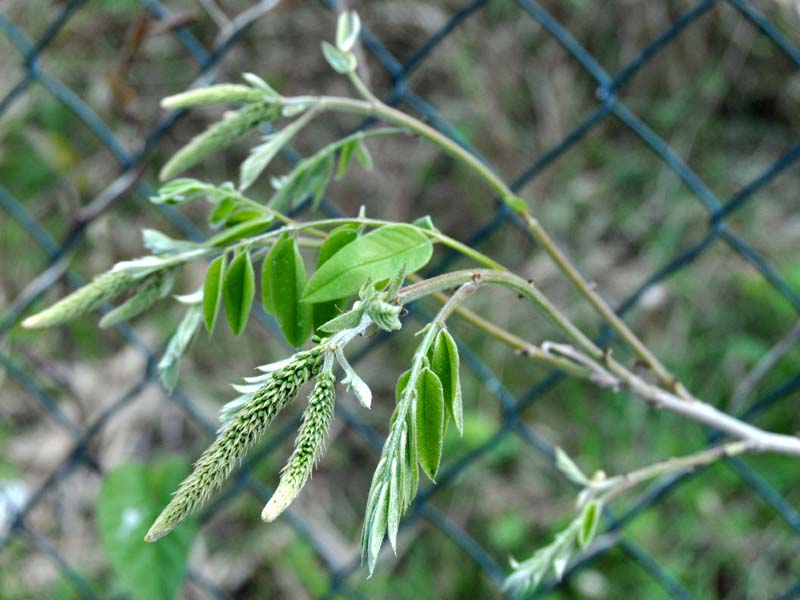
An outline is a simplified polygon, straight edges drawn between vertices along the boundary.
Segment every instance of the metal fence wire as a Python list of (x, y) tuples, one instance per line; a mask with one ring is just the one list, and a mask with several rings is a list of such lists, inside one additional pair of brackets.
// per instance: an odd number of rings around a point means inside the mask
[[(793, 146), (752, 181), (727, 198), (718, 198), (672, 147), (621, 101), (617, 93), (662, 50), (711, 10), (737, 10), (747, 23), (800, 69), (800, 52), (747, 0), (703, 0), (684, 13), (616, 73), (609, 73), (575, 37), (538, 3), (531, 0), (515, 0), (520, 17), (535, 20), (596, 83), (596, 108), (561, 140), (524, 168), (510, 185), (518, 193), (605, 120), (622, 123), (681, 180), (708, 213), (706, 235), (649, 276), (617, 309), (621, 315), (633, 309), (649, 289), (692, 265), (705, 251), (721, 242), (752, 265), (781, 297), (800, 313), (800, 295), (749, 243), (731, 230), (726, 221), (800, 158), (800, 143)], [(80, 12), (93, 10), (90, 2), (71, 0), (58, 4), (58, 13), (34, 42), (6, 16), (0, 14), (0, 26), (7, 41), (18, 51), (22, 75), (0, 102), (0, 118), (4, 117), (18, 100), (38, 85), (65, 105), (115, 157), (119, 171), (101, 194), (81, 210), (75, 225), (58, 241), (0, 181), (0, 207), (25, 230), (47, 261), (47, 267), (25, 289), (22, 295), (0, 316), (0, 336), (7, 336), (25, 310), (62, 279), (77, 287), (83, 280), (67, 266), (67, 258), (84, 237), (96, 216), (116, 198), (132, 189), (149, 196), (155, 188), (140, 179), (141, 167), (184, 113), (171, 114), (145, 135), (138, 150), (129, 152), (95, 113), (88, 98), (82, 98), (45, 67), (43, 58), (66, 24)], [(81, 427), (62, 411), (52, 393), (36, 378), (36, 365), (23, 356), (0, 351), (0, 365), (74, 441), (68, 456), (11, 517), (10, 525), (0, 540), (0, 551), (6, 552), (14, 542), (48, 558), (83, 598), (95, 598), (99, 594), (80, 572), (79, 557), (62, 555), (49, 537), (32, 526), (28, 517), (48, 493), (82, 469), (102, 472), (90, 449), (93, 439), (122, 410), (137, 401), (154, 376), (155, 351), (125, 325), (116, 329), (146, 360), (147, 367), (137, 383), (110, 402), (88, 427)], [(558, 384), (562, 376), (553, 372), (519, 398), (506, 389), (479, 354), (461, 345), (467, 367), (497, 397), (504, 415), (499, 429), (485, 443), (445, 464), (436, 485), (422, 489), (404, 526), (423, 519), (450, 539), (492, 582), (499, 597), (506, 572), (479, 543), (431, 503), (431, 497), (452, 484), (470, 465), (510, 436), (517, 436), (535, 452), (552, 459), (553, 447), (519, 416)], [(690, 598), (694, 595), (646, 550), (626, 537), (626, 527), (640, 514), (663, 501), (683, 483), (704, 474), (702, 470), (661, 479), (618, 515), (607, 511), (603, 541), (571, 567), (566, 578), (615, 549), (659, 583), (668, 597)], [(410, 74), (423, 64), (452, 32), (493, 2), (476, 0), (466, 3), (405, 62), (400, 62), (369, 30), (362, 33), (362, 45), (386, 70), (393, 84), (386, 102), (412, 109), (448, 136), (470, 147), (426, 99), (414, 93), (407, 83)], [(284, 519), (312, 547), (328, 572), (328, 589), (321, 597), (364, 597), (352, 583), (363, 574), (357, 556), (345, 564), (320, 542), (320, 532), (289, 510)], [(253, 21), (245, 15), (224, 31), (212, 48), (205, 48), (187, 27), (177, 24), (169, 29), (197, 63), (197, 81), (209, 82), (212, 69)], [(739, 459), (727, 459), (727, 466), (782, 520), (793, 536), (800, 536), (800, 514), (765, 479)], [(208, 510), (212, 513), (240, 494), (251, 494), (263, 501), (271, 491), (250, 476), (251, 469), (294, 431), (290, 422), (247, 460), (229, 488)], [(800, 386), (800, 372), (751, 404), (741, 417), (748, 419), (795, 394)], [(503, 205), (469, 238), (469, 245), (477, 245), (505, 227), (521, 226)], [(379, 453), (383, 439), (367, 423), (340, 405), (337, 413)], [(187, 585), (210, 598), (230, 597), (212, 579), (190, 566)], [(212, 437), (216, 428), (179, 387), (171, 398)], [(203, 234), (171, 207), (159, 206), (158, 211), (188, 236), (196, 238)], [(141, 0), (141, 4), (157, 19), (168, 23), (172, 17), (166, 4), (156, 0)], [(800, 579), (774, 598), (800, 597)], [(322, 208), (333, 216), (339, 214), (337, 207), (325, 200)], [(545, 596), (558, 586), (553, 584), (536, 593)], [(336, 10), (335, 2), (323, 2), (324, 9)], [(450, 258), (435, 267), (445, 269)], [(379, 336), (370, 345), (383, 343)]]

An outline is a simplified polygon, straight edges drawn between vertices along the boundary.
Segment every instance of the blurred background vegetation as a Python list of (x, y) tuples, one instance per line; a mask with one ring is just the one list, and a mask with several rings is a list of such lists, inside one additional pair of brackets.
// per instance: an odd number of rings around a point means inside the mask
[[(800, 70), (736, 11), (722, 1), (669, 44), (618, 92), (619, 99), (667, 142), (721, 200), (745, 186), (799, 140)], [(511, 1), (494, 0), (465, 20), (408, 79), (408, 86), (431, 104), (509, 181), (597, 108), (594, 81), (546, 31)], [(615, 306), (662, 266), (707, 234), (709, 215), (690, 189), (624, 125), (610, 116), (520, 192), (540, 220)], [(627, 321), (698, 397), (737, 413), (763, 394), (796, 378), (800, 344), (790, 344), (760, 379), (743, 385), (765, 355), (797, 327), (797, 313), (748, 262), (718, 241), (690, 266), (648, 290)], [(160, 98), (187, 88), (197, 74), (196, 62), (172, 31), (183, 24), (208, 48), (221, 32), (213, 7), (232, 17), (251, 5), (243, 0), (168, 0), (169, 19), (160, 22), (139, 0), (95, 0), (75, 12), (40, 58), (40, 66), (88, 104), (128, 152), (136, 152), (162, 116)], [(800, 579), (800, 537), (725, 464), (711, 467), (632, 521), (622, 535), (645, 550), (696, 598), (769, 598)], [(1, 339), (0, 485), (29, 497), (67, 458), (75, 443), (70, 433), (32, 401), (31, 390), (10, 374), (12, 367), (26, 373), (82, 429), (143, 377), (145, 359), (116, 331), (100, 331), (91, 317), (56, 330), (31, 333), (15, 328)], [(0, 183), (57, 240), (63, 239), (80, 213), (120, 172), (114, 155), (63, 102), (35, 83), (0, 115)], [(499, 566), (528, 556), (572, 516), (574, 493), (543, 456), (511, 434), (432, 498), (432, 504), (479, 543)], [(661, 458), (697, 450), (707, 442), (707, 430), (672, 415), (653, 412), (637, 400), (566, 380), (524, 410), (521, 418), (552, 444), (564, 447), (586, 471), (622, 472)], [(102, 598), (124, 596), (126, 587), (99, 540), (96, 504), (103, 477), (80, 467), (48, 491), (25, 521), (46, 543), (18, 536), (0, 553), (0, 599), (75, 598), (81, 595), (46, 549), (56, 549)], [(235, 598), (305, 598), (323, 595), (330, 581), (313, 548), (283, 520), (268, 526), (258, 521), (262, 500), (245, 492), (204, 518), (189, 551), (191, 569)], [(379, 139), (370, 144), (377, 168), (353, 173), (330, 189), (329, 200), (350, 215), (365, 205), (368, 215), (407, 221), (429, 213), (442, 231), (464, 241), (497, 210), (489, 194), (450, 159), (414, 139)], [(243, 70), (258, 73), (283, 93), (349, 93), (345, 81), (328, 69), (318, 43), (333, 36), (335, 16), (314, 2), (285, 1), (250, 26), (213, 71), (218, 80), (236, 81)], [(348, 583), (370, 598), (497, 598), (500, 589), (446, 534), (423, 519), (404, 530), (397, 557), (384, 555), (372, 580), (359, 571)], [(292, 511), (343, 565), (357, 554), (361, 516), (376, 456), (358, 430), (340, 417), (332, 430), (326, 456)], [(137, 461), (152, 467), (169, 455), (191, 460), (208, 444), (207, 435), (152, 381), (110, 419), (88, 445), (89, 454), (104, 470)], [(691, 1), (571, 0), (541, 3), (613, 74), (694, 5)], [(183, 365), (181, 385), (200, 413), (213, 420), (220, 405), (232, 397), (228, 383), (287, 353), (278, 336), (254, 324), (238, 340), (220, 328), (212, 339), (201, 333)], [(800, 288), (800, 173), (793, 165), (726, 221), (799, 292)], [(124, 194), (94, 220), (70, 255), (71, 270), (87, 278), (123, 259), (143, 254), (140, 229), (152, 226), (177, 237), (181, 233), (139, 193)], [(402, 61), (446, 23), (462, 2), (351, 1), (374, 36)], [(539, 286), (591, 332), (600, 326), (547, 259), (509, 225), (483, 240), (481, 249)], [(553, 598), (663, 598), (669, 594), (617, 547), (567, 581)], [(384, 434), (392, 407), (395, 379), (409, 363), (418, 322), (409, 321), (403, 332), (373, 349), (358, 368), (375, 392), (374, 409), (366, 415), (347, 394), (339, 400)], [(20, 223), (0, 211), (0, 317), (50, 260)], [(496, 393), (471, 370), (464, 369), (465, 435), (449, 430), (443, 468), (493, 436), (505, 419)], [(522, 397), (547, 372), (454, 320), (453, 329), (516, 397)], [(475, 297), (470, 305), (501, 325), (537, 341), (554, 335), (548, 324), (503, 293)], [(214, 109), (191, 111), (152, 151), (142, 179), (155, 183), (157, 168), (186, 140), (220, 115)], [(5, 0), (0, 11), (30, 39), (36, 39), (63, 7), (62, 2)], [(763, 455), (745, 460), (792, 505), (800, 505), (797, 461)], [(153, 351), (160, 349), (180, 317), (177, 307), (165, 302), (131, 326)], [(797, 389), (757, 419), (758, 426), (786, 433), (800, 430)], [(789, 1), (753, 2), (792, 43), (800, 44), (800, 18)], [(295, 144), (302, 154), (321, 146), (357, 122), (333, 117), (315, 123)], [(0, 98), (26, 76), (20, 52), (0, 34)], [(208, 160), (196, 173), (214, 183), (234, 179), (247, 145)], [(273, 486), (291, 447), (291, 437), (251, 466), (254, 478)], [(369, 56), (365, 74), (378, 95), (387, 95), (392, 83), (381, 66)], [(192, 291), (203, 278), (200, 265), (188, 271), (178, 289)], [(197, 581), (188, 583), (178, 597), (213, 598)], [(202, 228), (204, 208), (189, 206), (183, 213)], [(51, 302), (69, 289), (60, 283), (42, 299)], [(268, 182), (252, 188), (252, 197), (266, 197)], [(613, 506), (622, 512), (634, 494)]]

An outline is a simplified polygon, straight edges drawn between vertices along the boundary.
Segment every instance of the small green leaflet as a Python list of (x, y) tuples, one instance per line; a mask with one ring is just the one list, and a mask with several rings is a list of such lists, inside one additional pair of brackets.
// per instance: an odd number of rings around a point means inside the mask
[(115, 578), (135, 600), (171, 600), (178, 596), (186, 570), (189, 551), (196, 532), (196, 519), (188, 519), (167, 538), (156, 544), (146, 544), (142, 541), (150, 524), (169, 501), (172, 493), (189, 470), (188, 461), (174, 458), (160, 461), (150, 468), (134, 463), (125, 464), (107, 472), (97, 499), (97, 523), (102, 545)]
[(340, 14), (337, 22), (336, 41), (337, 48), (344, 52), (349, 52), (354, 45), (360, 33), (361, 25), (359, 15), (354, 11), (345, 11)]
[(582, 549), (587, 547), (594, 540), (598, 528), (600, 516), (602, 509), (602, 504), (597, 500), (591, 500), (583, 510), (581, 517), (581, 523), (578, 535), (578, 543)]
[(339, 158), (336, 173), (336, 179), (341, 179), (346, 173), (351, 159), (357, 143), (357, 139), (350, 139), (340, 147)]
[(435, 373), (430, 368), (424, 368), (420, 374), (416, 386), (416, 426), (417, 448), (420, 465), (432, 481), (435, 481), (441, 459), (443, 446), (444, 406), (442, 385)]
[(158, 366), (161, 381), (167, 391), (171, 392), (177, 383), (179, 375), (180, 360), (188, 348), (202, 320), (202, 308), (199, 303), (190, 306), (184, 316), (170, 340)]
[(430, 215), (426, 215), (413, 221), (411, 225), (430, 231), (437, 231), (437, 230)]
[[(402, 470), (405, 475), (403, 485), (405, 500), (404, 504), (407, 508), (417, 495), (419, 477), (418, 462), (418, 455), (416, 434), (416, 411), (415, 406), (412, 402), (410, 409), (406, 414), (406, 432), (407, 436), (406, 443), (406, 468)], [(399, 404), (409, 380), (411, 374), (411, 370), (407, 370), (399, 376), (396, 386), (396, 399)]]
[(455, 341), (446, 329), (442, 329), (436, 337), (429, 357), (431, 368), (441, 381), (445, 404), (449, 414), (455, 423), (459, 433), (463, 435), (463, 416), (462, 397), (459, 376), (459, 358), (457, 346)]
[[(317, 270), (341, 249), (358, 238), (357, 225), (353, 224), (347, 224), (339, 227), (331, 231), (320, 249), (317, 265)], [(315, 331), (319, 329), (322, 325), (340, 315), (345, 307), (346, 298), (342, 298), (320, 303), (313, 304), (313, 319)]]
[(209, 185), (196, 179), (188, 178), (179, 178), (162, 185), (159, 189), (157, 195), (150, 197), (150, 201), (154, 204), (168, 204), (177, 205), (203, 198), (207, 196)]
[(237, 336), (243, 331), (248, 320), (255, 291), (255, 281), (254, 272), (248, 252), (242, 251), (234, 258), (228, 268), (224, 278), (223, 294), (227, 319), (231, 330)]
[(288, 342), (295, 347), (303, 346), (311, 331), (312, 321), (312, 305), (299, 301), (306, 284), (305, 268), (296, 239), (287, 237), (278, 240), (265, 260), (268, 264), (264, 269), (264, 288), (270, 296), (267, 303), (275, 316)]
[(222, 302), (222, 295), (226, 266), (226, 254), (223, 253), (213, 261), (210, 264), (205, 277), (203, 292), (203, 300), (202, 304), (205, 327), (208, 332), (212, 334), (219, 312), (220, 306)]
[(380, 281), (392, 277), (404, 264), (408, 273), (414, 272), (424, 266), (430, 259), (433, 249), (432, 244), (428, 237), (410, 225), (400, 224), (383, 226), (361, 237), (344, 247), (317, 270), (308, 283), (303, 296), (304, 301), (317, 303), (354, 295), (367, 280)]
[(142, 229), (144, 246), (156, 255), (168, 255), (181, 253), (197, 249), (200, 245), (193, 242), (182, 240), (176, 240), (155, 229)]
[(239, 240), (256, 235), (265, 231), (270, 227), (273, 221), (273, 217), (269, 216), (242, 222), (234, 226), (227, 229), (212, 237), (206, 243), (207, 246), (216, 247), (222, 247)]
[(350, 52), (344, 52), (326, 41), (322, 41), (322, 48), (323, 54), (326, 60), (333, 69), (339, 73), (344, 74), (353, 72), (357, 66), (357, 61), (355, 56)]
[(249, 188), (277, 154), (313, 117), (316, 113), (309, 112), (279, 131), (263, 138), (263, 143), (253, 148), (245, 161), (241, 164), (239, 191)]
[(219, 202), (209, 216), (208, 221), (209, 226), (213, 229), (219, 229), (227, 220), (238, 204), (231, 197), (226, 197), (219, 201)]
[(370, 172), (373, 168), (373, 161), (368, 149), (363, 140), (359, 139), (356, 143), (355, 150), (355, 154), (357, 159), (364, 169)]

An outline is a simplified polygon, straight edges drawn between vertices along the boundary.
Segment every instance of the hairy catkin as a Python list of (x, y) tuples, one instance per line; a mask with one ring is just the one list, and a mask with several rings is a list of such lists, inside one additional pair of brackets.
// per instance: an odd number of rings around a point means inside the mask
[(215, 123), (204, 132), (194, 138), (173, 156), (162, 169), (160, 173), (160, 179), (166, 180), (171, 178), (194, 165), (216, 150), (223, 148), (269, 119), (274, 112), (276, 108), (266, 103), (255, 103), (247, 106)]
[(131, 288), (140, 280), (127, 272), (112, 270), (97, 276), (90, 282), (48, 308), (24, 320), (22, 324), (27, 328), (41, 328), (60, 324), (71, 320), (91, 311), (104, 302), (114, 298)]
[(160, 271), (153, 275), (138, 286), (133, 296), (124, 303), (103, 316), (99, 323), (100, 328), (108, 328), (139, 315), (160, 299), (164, 298), (170, 291), (172, 284), (172, 274), (166, 271)]
[(309, 478), (314, 467), (324, 451), (325, 438), (333, 417), (335, 398), (335, 379), (332, 373), (325, 372), (320, 375), (310, 396), (308, 405), (303, 415), (303, 420), (298, 432), (293, 453), (282, 473), (278, 487), (262, 511), (262, 520), (273, 521), (289, 506), (299, 493)]
[(320, 350), (315, 348), (295, 355), (290, 363), (274, 373), (248, 404), (242, 408), (195, 463), (194, 470), (180, 485), (170, 502), (153, 524), (145, 537), (145, 541), (152, 542), (169, 533), (192, 512), (205, 503), (212, 492), (220, 487), (253, 444), (259, 439), (274, 418), (297, 394), (302, 385), (318, 374), (320, 366)]

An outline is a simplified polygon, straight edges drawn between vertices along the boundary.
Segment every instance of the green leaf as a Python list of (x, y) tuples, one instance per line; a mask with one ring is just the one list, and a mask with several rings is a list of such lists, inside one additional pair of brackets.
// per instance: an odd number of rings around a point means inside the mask
[[(346, 224), (331, 231), (320, 249), (317, 265), (317, 270), (341, 249), (356, 240), (358, 236), (356, 224)], [(348, 298), (340, 298), (335, 300), (319, 303), (313, 305), (313, 320), (315, 330), (319, 330), (322, 325), (339, 316), (344, 309)]]
[(437, 230), (434, 224), (430, 215), (426, 215), (413, 221), (412, 224), (417, 227), (430, 231), (435, 231)]
[(331, 175), (334, 169), (334, 158), (337, 150), (342, 149), (339, 166), (340, 170), (346, 167), (342, 161), (349, 162), (348, 153), (354, 153), (358, 147), (358, 143), (362, 138), (396, 134), (405, 131), (400, 128), (387, 127), (357, 132), (331, 143), (317, 151), (314, 155), (308, 157), (297, 163), (291, 172), (286, 175), (272, 179), (273, 186), (276, 190), (268, 204), (270, 208), (283, 212), (298, 205), (307, 196), (311, 194), (316, 205), (327, 187)]
[(392, 548), (396, 553), (396, 541), (401, 515), (401, 485), (398, 461), (396, 457), (392, 462), (390, 469), (389, 492), (387, 510), (387, 533)]
[(179, 374), (180, 360), (188, 348), (202, 320), (202, 307), (200, 303), (190, 306), (169, 342), (165, 351), (158, 365), (159, 374), (163, 385), (169, 392), (173, 390), (178, 380)]
[(262, 305), (266, 312), (274, 315), (275, 309), (272, 299), (271, 282), (272, 284), (271, 271), (271, 267), (273, 254), (279, 246), (282, 241), (287, 238), (287, 234), (283, 233), (273, 245), (266, 257), (264, 259), (262, 264), (261, 281), (261, 291)]
[(350, 296), (356, 293), (367, 280), (378, 281), (390, 278), (405, 264), (408, 273), (416, 271), (428, 262), (432, 254), (432, 244), (426, 236), (410, 225), (400, 224), (383, 226), (359, 238), (341, 249), (320, 268), (316, 272), (308, 283), (303, 298), (306, 302), (322, 302)]
[(208, 218), (208, 224), (213, 229), (217, 229), (223, 225), (231, 214), (236, 209), (237, 203), (232, 198), (226, 197), (221, 200), (210, 214)]
[(226, 266), (226, 254), (224, 253), (212, 261), (209, 266), (205, 278), (203, 290), (203, 313), (206, 330), (212, 334), (219, 312), (220, 306), (222, 302), (222, 295)]
[(563, 449), (555, 447), (555, 460), (556, 468), (560, 471), (572, 482), (583, 487), (588, 487), (591, 483), (589, 479)]
[(178, 205), (207, 197), (209, 185), (193, 178), (179, 178), (164, 184), (160, 187), (156, 196), (150, 197), (150, 202), (154, 204), (165, 204)]
[(277, 100), (281, 98), (280, 94), (262, 78), (252, 73), (243, 73), (242, 78), (249, 83), (252, 87), (260, 89), (265, 92), (266, 97), (275, 100)]
[(347, 74), (355, 71), (357, 64), (356, 57), (350, 52), (345, 52), (323, 40), (322, 45), (323, 55), (331, 67), (340, 74)]
[[(406, 414), (406, 429), (407, 433), (406, 456), (406, 467), (405, 472), (407, 479), (404, 483), (404, 489), (406, 493), (405, 502), (406, 506), (410, 505), (416, 496), (418, 487), (419, 474), (418, 469), (418, 459), (416, 421), (416, 411), (415, 406), (412, 402), (410, 409)], [(411, 370), (407, 370), (399, 376), (396, 386), (396, 399), (399, 404), (407, 385), (411, 374)]]
[(316, 331), (330, 334), (349, 329), (353, 329), (359, 325), (365, 312), (364, 307), (360, 307), (356, 309), (352, 309), (337, 316), (323, 323)]
[(578, 534), (578, 540), (579, 544), (582, 549), (586, 547), (592, 542), (596, 535), (598, 528), (602, 505), (599, 500), (593, 500), (587, 504), (582, 513), (580, 528)]
[(417, 447), (420, 465), (432, 481), (435, 481), (442, 455), (444, 418), (444, 405), (442, 385), (435, 373), (430, 368), (425, 368), (421, 372), (416, 385), (416, 427)]
[(374, 515), (369, 527), (368, 546), (368, 567), (371, 575), (381, 547), (387, 526), (387, 516), (389, 493), (389, 485), (384, 485), (377, 500), (374, 510)]
[(256, 219), (264, 218), (266, 216), (271, 217), (271, 211), (266, 211), (262, 209), (244, 206), (239, 206), (228, 214), (225, 220), (225, 226), (230, 228), (249, 221)]
[(196, 249), (201, 246), (197, 243), (183, 240), (176, 240), (154, 229), (147, 228), (142, 230), (144, 246), (156, 255), (165, 255), (176, 254)]
[(244, 222), (227, 229), (212, 237), (206, 243), (207, 246), (216, 247), (222, 247), (239, 240), (256, 235), (265, 231), (269, 228), (274, 220), (274, 218), (270, 216)]
[(337, 168), (336, 179), (341, 179), (346, 173), (351, 159), (354, 153), (357, 143), (356, 139), (351, 139), (341, 146)]
[(196, 519), (189, 519), (169, 537), (156, 544), (144, 544), (143, 539), (150, 524), (158, 515), (162, 507), (169, 502), (171, 495), (188, 471), (189, 464), (181, 459), (167, 459), (159, 462), (151, 468), (138, 464), (125, 464), (107, 472), (97, 499), (97, 521), (101, 542), (115, 578), (135, 600), (170, 600), (178, 596), (186, 572), (189, 550), (196, 531)]
[(362, 139), (358, 139), (356, 144), (355, 153), (356, 157), (359, 162), (366, 170), (371, 171), (373, 168), (373, 161), (367, 147)]
[(446, 329), (442, 329), (437, 335), (431, 350), (430, 360), (431, 368), (438, 377), (442, 385), (445, 405), (459, 432), (463, 436), (463, 416), (462, 397), (459, 376), (459, 367), (460, 363), (457, 346), (455, 341)]
[(352, 48), (360, 33), (361, 23), (359, 15), (354, 11), (348, 11), (341, 12), (337, 21), (336, 42), (336, 46), (343, 52), (349, 52)]
[(249, 188), (277, 154), (309, 121), (312, 116), (309, 112), (306, 116), (298, 119), (276, 133), (263, 137), (263, 143), (253, 148), (245, 161), (241, 164), (239, 191)]
[(248, 251), (243, 251), (235, 257), (228, 268), (224, 278), (223, 294), (227, 319), (231, 330), (237, 336), (243, 331), (248, 320), (254, 296), (255, 282), (254, 272)]
[(270, 298), (268, 303), (274, 314), (286, 339), (294, 347), (302, 346), (310, 335), (312, 322), (311, 305), (300, 301), (301, 296), (306, 284), (306, 277), (304, 265), (296, 239), (287, 237), (281, 239), (274, 245), (267, 258), (269, 265), (265, 270)]

